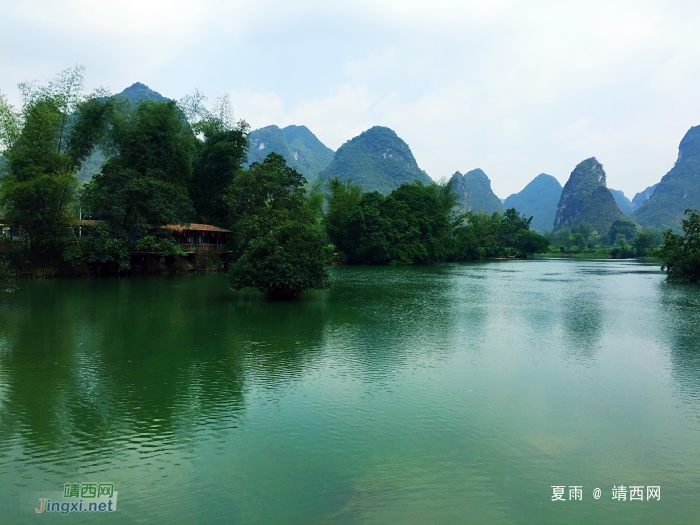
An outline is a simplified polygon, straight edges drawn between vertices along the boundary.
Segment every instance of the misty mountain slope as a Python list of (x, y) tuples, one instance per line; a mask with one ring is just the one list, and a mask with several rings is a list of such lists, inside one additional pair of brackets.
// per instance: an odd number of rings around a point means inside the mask
[(688, 131), (680, 142), (678, 158), (673, 168), (659, 182), (650, 198), (646, 201), (634, 212), (633, 216), (640, 224), (652, 226), (659, 228), (671, 228), (678, 229), (687, 209), (700, 209), (700, 126), (694, 126)]
[(505, 209), (514, 208), (521, 213), (532, 218), (531, 229), (538, 232), (551, 231), (553, 227), (558, 205), (562, 191), (562, 186), (555, 177), (542, 173), (536, 177), (521, 191), (508, 197), (503, 204)]
[(625, 196), (623, 191), (609, 188), (610, 191), (615, 201), (623, 214), (627, 216), (631, 216), (634, 210), (634, 206), (632, 202)]
[(283, 156), (289, 165), (305, 176), (310, 183), (318, 178), (319, 173), (329, 165), (333, 158), (334, 152), (320, 141), (307, 127), (291, 125), (281, 129), (276, 124), (252, 131), (249, 136), (250, 144), (248, 159), (248, 166), (254, 162), (262, 162), (271, 151)]
[(453, 192), (458, 195), (458, 202), (466, 211), (481, 212), (490, 214), (496, 211), (503, 211), (503, 205), (500, 200), (494, 193), (491, 188), (491, 181), (483, 170), (477, 168), (468, 172), (463, 175), (458, 171), (453, 174), (451, 180), (455, 181)]
[(652, 196), (655, 190), (659, 183), (657, 183), (636, 194), (635, 195), (632, 200), (633, 205), (635, 210), (637, 209)]

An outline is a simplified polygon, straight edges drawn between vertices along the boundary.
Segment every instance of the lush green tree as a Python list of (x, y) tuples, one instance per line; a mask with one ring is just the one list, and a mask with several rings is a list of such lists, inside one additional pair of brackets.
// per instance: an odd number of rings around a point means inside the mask
[[(512, 256), (525, 258), (537, 252), (546, 251), (549, 245), (549, 241), (543, 236), (529, 230), (530, 226), (533, 217), (528, 218), (524, 215), (520, 215), (515, 209), (511, 208), (505, 211), (498, 222), (498, 216), (493, 217), (493, 227), (498, 229), (498, 245), (501, 251), (500, 256)], [(581, 234), (576, 235), (582, 238)], [(585, 246), (585, 242), (581, 243)]]
[(236, 290), (249, 287), (258, 289), (271, 298), (298, 298), (306, 289), (322, 289), (328, 286), (328, 276), (324, 251), (324, 235), (309, 204), (305, 189), (306, 179), (295, 170), (288, 167), (282, 155), (270, 153), (262, 163), (254, 163), (249, 170), (239, 170), (235, 176), (226, 198), (232, 218), (233, 244), (235, 261), (231, 266), (229, 273), (231, 287)]
[(352, 179), (341, 183), (340, 178), (336, 177), (328, 181), (327, 185), (328, 193), (326, 197), (327, 205), (325, 213), (322, 222), (326, 232), (329, 238), (335, 245), (344, 249), (347, 243), (348, 226), (347, 221), (354, 207), (358, 205), (362, 198), (362, 190), (360, 186), (352, 184)]
[(499, 246), (500, 222), (500, 214), (491, 215), (483, 213), (468, 213), (463, 223), (456, 227), (454, 232), (455, 244), (453, 259), (461, 261), (477, 260), (485, 258), (500, 256), (502, 251)]
[(218, 98), (211, 109), (204, 108), (205, 97), (196, 91), (195, 94), (183, 98), (178, 104), (187, 117), (196, 136), (193, 164), (193, 176), (189, 186), (189, 192), (199, 221), (227, 228), (231, 221), (228, 208), (224, 201), (225, 194), (236, 173), (247, 161), (249, 125), (244, 121), (238, 121), (234, 119), (229, 97), (225, 96)]
[(21, 134), (14, 139), (10, 148), (4, 152), (9, 162), (7, 177), (3, 177), (0, 189), (0, 204), (4, 208), (5, 219), (9, 224), (22, 228), (26, 234), (29, 256), (33, 263), (51, 264), (62, 250), (67, 228), (73, 220), (74, 212), (73, 205), (77, 198), (76, 160), (65, 153), (63, 138), (65, 116), (56, 97), (44, 96), (35, 99), (24, 108)]
[(616, 244), (618, 235), (624, 235), (625, 241), (630, 242), (635, 238), (639, 230), (639, 226), (633, 220), (627, 219), (621, 219), (613, 222), (608, 231), (608, 236), (611, 244)]
[[(105, 135), (103, 148), (110, 156), (100, 172), (85, 188), (81, 203), (94, 216), (110, 220), (120, 232), (116, 237), (132, 244), (155, 228), (168, 224), (188, 224), (195, 213), (187, 190), (192, 174), (192, 160), (195, 137), (182, 112), (174, 102), (155, 102), (146, 100), (131, 110), (117, 110), (108, 114), (108, 131)], [(163, 254), (171, 253), (173, 247), (165, 247)], [(122, 247), (115, 253), (123, 253)], [(120, 256), (120, 264), (125, 260)]]
[(26, 82), (19, 85), (23, 100), (22, 111), (15, 111), (0, 94), (0, 146), (5, 148), (7, 163), (0, 187), (0, 199), (6, 220), (26, 234), (25, 238), (29, 265), (54, 266), (61, 263), (60, 255), (67, 243), (75, 238), (71, 227), (77, 215), (76, 207), (78, 182), (75, 175), (81, 164), (90, 154), (95, 145), (107, 130), (106, 114), (110, 112), (110, 103), (103, 102), (108, 98), (105, 90), (97, 90), (87, 97), (83, 95), (83, 66), (76, 66), (60, 73), (46, 85), (38, 86), (33, 82)]
[(10, 262), (6, 261), (0, 261), (0, 292), (4, 292), (9, 293), (15, 291), (17, 287), (16, 282), (16, 278), (14, 270)]
[(190, 194), (198, 217), (201, 222), (225, 227), (230, 224), (229, 210), (224, 201), (226, 191), (233, 181), (234, 175), (246, 161), (248, 144), (246, 128), (228, 129), (219, 122), (208, 122), (206, 126), (202, 126), (203, 140), (198, 141), (194, 161), (194, 175), (189, 186)]
[(581, 235), (586, 243), (587, 243), (592, 236), (594, 232), (593, 228), (590, 224), (586, 223), (579, 223), (571, 228), (571, 233), (575, 235), (577, 233)]
[(586, 247), (586, 241), (582, 233), (574, 233), (571, 237), (572, 245), (576, 247), (580, 250), (584, 250)]
[(19, 137), (21, 133), (22, 125), (22, 117), (21, 112), (17, 110), (9, 102), (6, 96), (0, 92), (0, 154), (6, 149), (10, 149)]
[(632, 245), (636, 251), (636, 255), (640, 257), (650, 255), (655, 247), (656, 245), (653, 233), (647, 232), (640, 232), (635, 238), (632, 243)]
[(334, 180), (329, 183), (329, 203), (324, 220), (328, 235), (351, 263), (392, 264), (409, 264), (421, 262), (446, 260), (452, 257), (454, 246), (453, 230), (455, 225), (462, 218), (454, 213), (457, 197), (452, 191), (452, 182), (440, 185), (435, 184), (425, 185), (417, 181), (411, 184), (404, 184), (385, 197), (377, 192), (362, 194), (360, 189), (350, 183)]
[(530, 230), (523, 229), (516, 234), (515, 247), (519, 255), (524, 258), (533, 254), (547, 252), (549, 245), (549, 241), (543, 236)]
[(686, 217), (681, 223), (684, 235), (679, 235), (670, 230), (664, 233), (664, 244), (659, 251), (659, 257), (662, 262), (662, 270), (667, 271), (667, 279), (673, 281), (685, 281), (696, 282), (700, 281), (700, 210), (686, 210)]

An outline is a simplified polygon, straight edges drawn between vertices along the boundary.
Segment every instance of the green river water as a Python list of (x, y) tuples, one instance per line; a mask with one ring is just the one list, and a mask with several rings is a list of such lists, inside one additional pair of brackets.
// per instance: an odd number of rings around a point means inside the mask
[[(0, 296), (0, 524), (37, 522), (348, 524), (700, 523), (700, 286), (667, 284), (657, 266), (628, 261), (533, 260), (410, 267), (331, 267), (332, 289), (308, 294), (301, 302), (268, 302), (259, 293), (231, 293), (224, 275), (21, 282), (17, 292)], [(117, 511), (109, 513), (35, 513), (41, 494), (62, 491), (65, 483), (112, 482), (119, 495)], [(612, 500), (612, 488), (618, 486), (660, 486), (660, 500)], [(582, 486), (582, 501), (569, 500), (569, 486)], [(566, 486), (564, 501), (552, 501), (553, 486)]]

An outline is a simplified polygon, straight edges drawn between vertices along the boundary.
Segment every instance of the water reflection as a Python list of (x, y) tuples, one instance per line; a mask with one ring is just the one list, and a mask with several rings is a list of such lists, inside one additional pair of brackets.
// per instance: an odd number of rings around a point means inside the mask
[(696, 402), (700, 399), (700, 285), (695, 285), (683, 283), (664, 283), (660, 288), (661, 305), (659, 309), (661, 318), (659, 325), (662, 330), (661, 338), (669, 349), (673, 376), (684, 397), (689, 401)]
[(0, 435), (5, 442), (21, 435), (23, 446), (38, 453), (74, 445), (83, 450), (111, 446), (114, 440), (190, 438), (200, 425), (234, 426), (239, 413), (245, 407), (244, 390), (246, 375), (253, 374), (275, 383), (298, 374), (319, 352), (324, 323), (322, 302), (310, 302), (300, 305), (274, 304), (242, 295), (233, 300), (223, 280), (184, 279), (175, 285), (168, 279), (115, 280), (99, 282), (30, 283), (5, 302), (0, 324), (2, 359), (0, 375), (3, 386)]

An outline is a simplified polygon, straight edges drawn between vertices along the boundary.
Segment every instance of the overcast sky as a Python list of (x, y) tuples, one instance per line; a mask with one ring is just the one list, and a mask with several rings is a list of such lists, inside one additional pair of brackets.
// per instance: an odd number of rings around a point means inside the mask
[(105, 86), (116, 92), (139, 80), (169, 98), (179, 98), (197, 88), (212, 99), (228, 91), (237, 115), (253, 126), (304, 124), (333, 150), (372, 125), (391, 126), (410, 146), (420, 166), (436, 180), (479, 167), (486, 172), (498, 197), (519, 191), (541, 171), (556, 176), (563, 185), (577, 162), (594, 155), (605, 166), (609, 187), (624, 190), (628, 197), (659, 180), (676, 161), (678, 143), (689, 128), (700, 123), (700, 2), (646, 1), (448, 1), (376, 0), (216, 1), (80, 0), (0, 1), (0, 90), (16, 102), (20, 99), (15, 84), (26, 79), (48, 80), (57, 72), (78, 63), (85, 65), (88, 87)]

